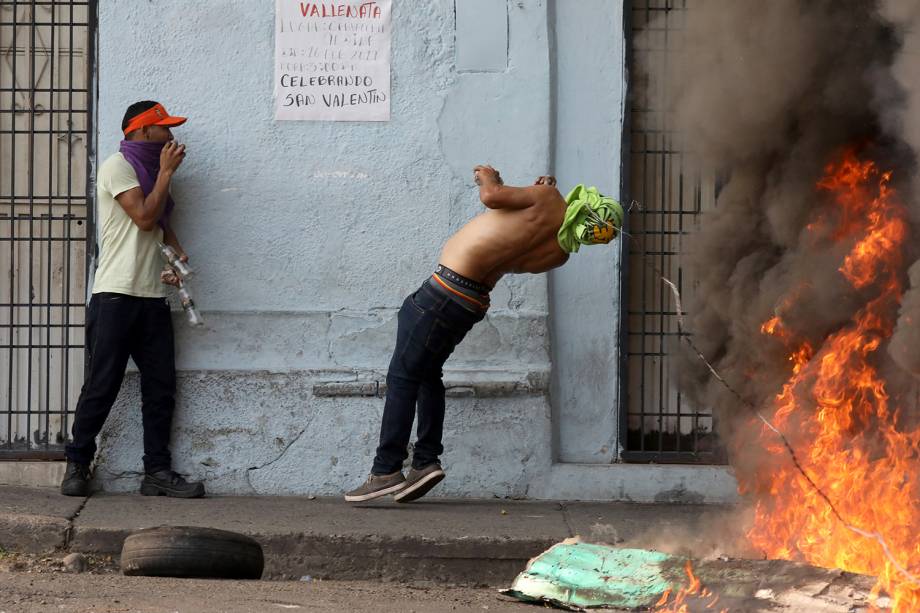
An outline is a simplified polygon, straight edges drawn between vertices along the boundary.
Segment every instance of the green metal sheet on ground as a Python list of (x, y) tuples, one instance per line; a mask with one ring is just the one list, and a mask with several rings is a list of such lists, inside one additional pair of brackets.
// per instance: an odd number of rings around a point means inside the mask
[(665, 591), (680, 585), (685, 559), (654, 551), (622, 548), (578, 542), (570, 539), (556, 545), (532, 560), (505, 593), (523, 601), (547, 603), (572, 610), (599, 607), (633, 609), (652, 606)]

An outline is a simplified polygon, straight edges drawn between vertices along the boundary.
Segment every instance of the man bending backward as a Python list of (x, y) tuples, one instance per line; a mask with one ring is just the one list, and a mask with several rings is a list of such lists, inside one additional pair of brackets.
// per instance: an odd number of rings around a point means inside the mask
[[(480, 200), (489, 210), (475, 217), (446, 242), (434, 274), (423, 282), (419, 289), (406, 298), (399, 311), (396, 345), (388, 368), (386, 397), (379, 442), (370, 476), (364, 484), (344, 496), (348, 502), (362, 502), (393, 493), (396, 502), (408, 502), (422, 497), (446, 476), (440, 464), (445, 403), (442, 366), (472, 327), (483, 319), (489, 307), (489, 293), (503, 275), (511, 273), (542, 273), (564, 264), (581, 244), (606, 244), (615, 237), (624, 216), (619, 204), (598, 194), (596, 189), (578, 185), (565, 200), (557, 189), (555, 177), (541, 175), (531, 187), (506, 187), (496, 169), (482, 164), (474, 169), (474, 178), (480, 189)], [(402, 472), (417, 406), (418, 412), (417, 438), (407, 478)]]

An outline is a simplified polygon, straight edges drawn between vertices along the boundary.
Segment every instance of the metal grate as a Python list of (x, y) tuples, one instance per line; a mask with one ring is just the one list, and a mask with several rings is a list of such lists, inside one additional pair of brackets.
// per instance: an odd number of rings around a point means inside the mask
[(63, 458), (63, 445), (69, 434), (69, 420), (84, 379), (84, 326), (88, 241), (92, 235), (87, 161), (91, 152), (93, 100), (91, 93), (95, 10), (95, 0), (53, 1), (0, 0), (0, 357), (0, 459)]
[(623, 460), (629, 462), (715, 463), (723, 461), (715, 436), (712, 411), (690, 405), (677, 387), (677, 365), (672, 356), (679, 340), (674, 298), (659, 277), (663, 274), (676, 284), (684, 297), (694, 287), (681, 262), (686, 236), (692, 231), (701, 211), (713, 203), (712, 179), (689, 169), (685, 162), (690, 152), (681, 135), (673, 129), (673, 106), (668, 76), (669, 66), (681, 47), (689, 0), (633, 0), (630, 7), (631, 63), (637, 70), (631, 70), (629, 122), (629, 197), (639, 205), (630, 212), (627, 261), (625, 339), (627, 350), (625, 385), (626, 407), (622, 426), (626, 433)]

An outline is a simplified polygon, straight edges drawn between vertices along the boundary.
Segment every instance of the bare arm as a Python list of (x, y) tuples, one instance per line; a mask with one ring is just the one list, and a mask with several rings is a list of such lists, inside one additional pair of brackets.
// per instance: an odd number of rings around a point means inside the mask
[(512, 187), (504, 185), (498, 172), (489, 165), (475, 166), (474, 173), (475, 182), (480, 186), (480, 199), (485, 206), (491, 209), (522, 209), (530, 207), (537, 201), (539, 192), (546, 188), (541, 184), (525, 187)]
[(173, 142), (169, 142), (164, 146), (160, 161), (160, 169), (153, 190), (145, 197), (141, 188), (137, 187), (116, 195), (116, 199), (135, 224), (143, 231), (150, 231), (155, 228), (167, 201), (171, 179), (173, 174), (182, 162), (185, 155), (184, 145), (177, 145)]
[[(179, 256), (180, 261), (184, 262), (188, 262), (188, 257), (178, 240), (177, 236), (171, 226), (167, 223), (164, 229), (164, 242), (175, 250)], [(167, 265), (161, 273), (160, 279), (162, 283), (178, 287), (181, 285), (180, 278), (176, 272), (171, 266)]]
[(175, 232), (169, 223), (167, 223), (164, 229), (164, 243), (172, 247), (179, 256), (181, 261), (187, 261), (188, 258), (175, 233)]

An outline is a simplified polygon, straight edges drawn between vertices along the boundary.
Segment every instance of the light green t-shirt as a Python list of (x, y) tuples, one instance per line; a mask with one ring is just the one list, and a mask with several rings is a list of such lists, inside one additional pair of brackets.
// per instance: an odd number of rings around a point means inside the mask
[(116, 200), (116, 196), (140, 185), (134, 169), (121, 153), (117, 153), (106, 159), (97, 172), (97, 199), (100, 257), (94, 280), (93, 293), (111, 292), (140, 297), (165, 297), (166, 291), (159, 277), (165, 264), (157, 244), (163, 240), (163, 230), (158, 226), (150, 231), (143, 231), (135, 224)]

